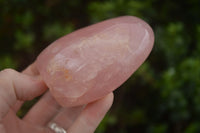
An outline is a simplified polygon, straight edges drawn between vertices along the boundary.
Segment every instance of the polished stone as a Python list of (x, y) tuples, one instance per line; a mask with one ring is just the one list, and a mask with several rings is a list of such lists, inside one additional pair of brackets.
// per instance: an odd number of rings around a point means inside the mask
[(129, 78), (138, 67), (142, 64), (149, 54), (153, 46), (154, 38), (153, 32), (149, 25), (139, 18), (129, 16), (125, 16), (104, 21), (82, 29), (78, 30), (55, 41), (38, 56), (36, 63), (38, 70), (49, 88), (51, 93), (58, 102), (59, 103), (64, 106), (74, 106), (91, 102), (104, 96), (117, 88)]

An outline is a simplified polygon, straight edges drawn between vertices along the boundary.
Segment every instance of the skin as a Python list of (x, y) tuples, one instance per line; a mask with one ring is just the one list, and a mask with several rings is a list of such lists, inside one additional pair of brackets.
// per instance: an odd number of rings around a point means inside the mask
[[(103, 98), (93, 102), (86, 105), (68, 108), (64, 108), (57, 104), (57, 103), (53, 98), (49, 92), (45, 84), (41, 79), (36, 69), (34, 63), (27, 68), (27, 69), (20, 73), (12, 69), (7, 69), (0, 71), (0, 132), (3, 133), (55, 133), (47, 126), (51, 122), (56, 122), (59, 126), (64, 128), (69, 133), (93, 133), (111, 106), (113, 101), (113, 93), (109, 94)], [(30, 100), (42, 94), (44, 94), (40, 100), (33, 106), (23, 119), (17, 118), (16, 113), (20, 108), (24, 101)]]

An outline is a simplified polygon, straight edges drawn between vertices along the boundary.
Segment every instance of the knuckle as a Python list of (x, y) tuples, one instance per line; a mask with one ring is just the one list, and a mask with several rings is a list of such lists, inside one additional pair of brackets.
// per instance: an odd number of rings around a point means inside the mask
[(0, 76), (11, 76), (16, 73), (16, 71), (12, 69), (8, 68), (6, 69), (5, 69), (1, 71), (0, 72)]
[(13, 78), (15, 75), (16, 71), (12, 69), (8, 68), (9, 69), (5, 69), (1, 71), (0, 72), (0, 85), (4, 85), (9, 83)]

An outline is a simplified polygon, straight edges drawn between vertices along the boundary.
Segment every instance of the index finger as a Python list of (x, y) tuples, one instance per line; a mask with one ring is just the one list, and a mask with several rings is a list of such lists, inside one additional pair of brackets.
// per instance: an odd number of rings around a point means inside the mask
[(33, 63), (26, 68), (26, 69), (22, 71), (22, 73), (32, 76), (38, 76), (39, 74), (39, 73), (35, 65), (35, 62)]

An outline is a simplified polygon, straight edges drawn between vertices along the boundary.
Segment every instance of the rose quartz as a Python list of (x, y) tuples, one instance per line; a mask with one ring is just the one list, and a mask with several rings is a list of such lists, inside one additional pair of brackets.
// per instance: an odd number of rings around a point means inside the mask
[(36, 63), (37, 68), (49, 88), (51, 93), (58, 103), (64, 106), (74, 106), (88, 103), (104, 96), (118, 87), (129, 78), (136, 69), (142, 64), (149, 54), (152, 48), (154, 40), (153, 32), (149, 25), (139, 18), (128, 16), (120, 17), (104, 21), (82, 29), (65, 36), (55, 41), (38, 56)]

